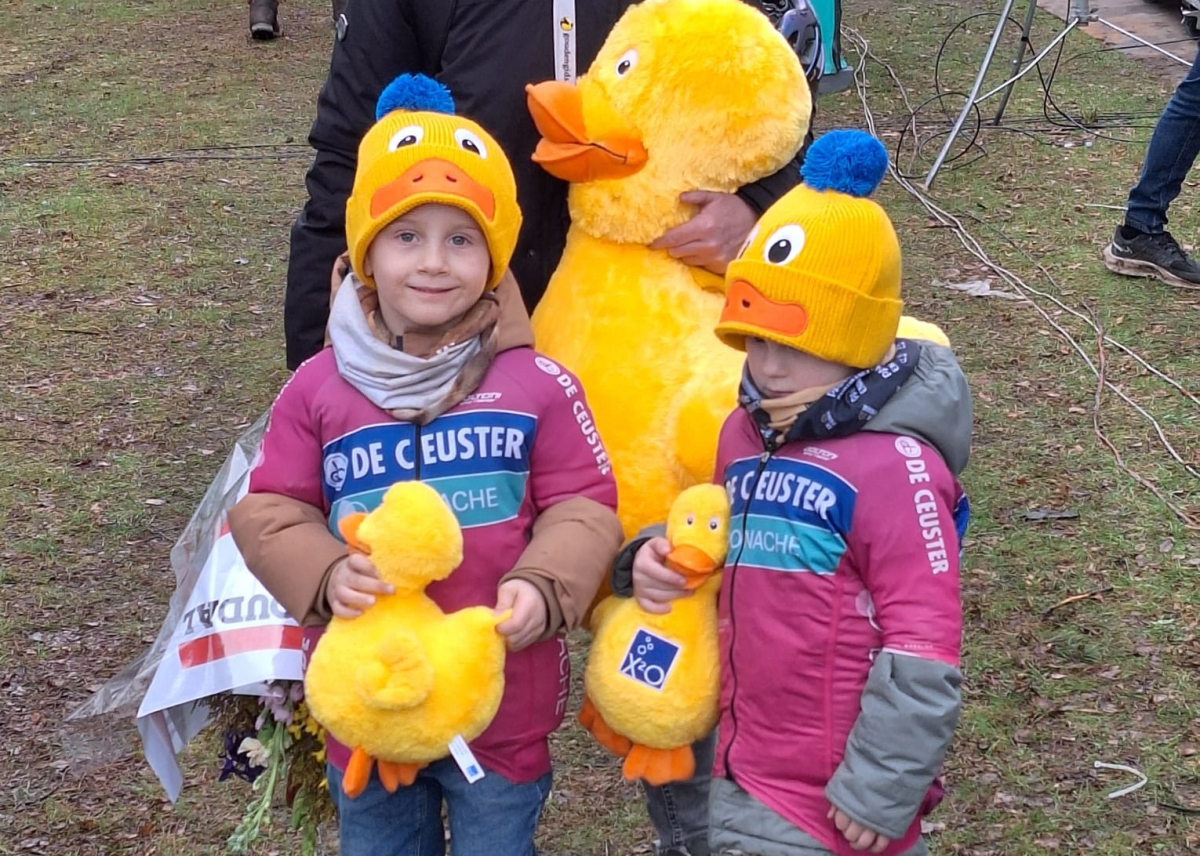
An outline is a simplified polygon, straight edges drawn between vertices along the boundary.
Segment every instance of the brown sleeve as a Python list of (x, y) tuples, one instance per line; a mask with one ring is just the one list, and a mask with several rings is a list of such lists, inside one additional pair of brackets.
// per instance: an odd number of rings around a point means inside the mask
[(564, 629), (571, 630), (578, 627), (598, 588), (609, 572), (622, 542), (622, 530), (616, 514), (608, 507), (585, 497), (574, 497), (546, 508), (534, 523), (532, 538), (513, 569), (501, 581), (516, 578), (528, 581), (538, 587), (546, 600), (548, 612), (548, 626), (543, 638), (548, 638)]
[(229, 523), (232, 536), (249, 569), (292, 616), (304, 625), (328, 622), (330, 615), (325, 595), (329, 572), (336, 562), (348, 554), (346, 546), (329, 531), (325, 516), (318, 508), (290, 497), (273, 493), (249, 493), (229, 511)]

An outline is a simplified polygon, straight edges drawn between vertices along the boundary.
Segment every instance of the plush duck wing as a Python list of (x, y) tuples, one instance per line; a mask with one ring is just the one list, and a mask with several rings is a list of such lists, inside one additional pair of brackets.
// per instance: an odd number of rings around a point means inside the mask
[(434, 627), (427, 628), (425, 635), (439, 680), (445, 679), (447, 687), (455, 687), (454, 692), (463, 698), (474, 697), (484, 689), (494, 687), (496, 679), (503, 673), (505, 661), (505, 640), (495, 630), (497, 625), (511, 617), (511, 609), (497, 615), (487, 607), (470, 607), (448, 614)]
[(679, 481), (677, 492), (693, 484), (709, 483), (712, 479), (717, 439), (724, 421), (737, 405), (737, 391), (741, 375), (742, 353), (724, 346), (710, 334), (704, 348), (693, 355), (689, 377), (669, 401), (665, 414), (671, 451), (675, 454), (679, 468), (687, 477)]
[(398, 628), (391, 631), (379, 644), (373, 657), (359, 667), (357, 677), (358, 689), (364, 704), (373, 708), (385, 710), (403, 710), (417, 706), (428, 698), (434, 684), (434, 669), (419, 638), (410, 629)]

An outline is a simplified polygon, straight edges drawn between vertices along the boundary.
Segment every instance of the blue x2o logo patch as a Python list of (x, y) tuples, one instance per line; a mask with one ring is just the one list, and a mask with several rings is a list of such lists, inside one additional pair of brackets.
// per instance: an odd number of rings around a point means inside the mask
[(667, 680), (680, 651), (680, 645), (648, 631), (640, 627), (635, 634), (622, 660), (620, 673), (653, 689), (661, 691)]

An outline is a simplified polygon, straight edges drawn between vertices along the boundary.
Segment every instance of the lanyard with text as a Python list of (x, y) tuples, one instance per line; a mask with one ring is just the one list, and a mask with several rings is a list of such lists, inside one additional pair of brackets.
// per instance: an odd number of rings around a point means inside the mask
[(574, 0), (554, 0), (554, 26), (555, 76), (558, 81), (573, 83), (576, 77), (576, 21)]

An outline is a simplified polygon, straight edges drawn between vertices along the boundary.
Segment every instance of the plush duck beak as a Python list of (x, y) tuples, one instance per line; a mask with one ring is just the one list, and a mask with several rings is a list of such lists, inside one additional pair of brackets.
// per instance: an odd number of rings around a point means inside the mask
[(773, 301), (763, 295), (749, 283), (743, 280), (736, 280), (728, 285), (725, 304), (720, 319), (720, 324), (745, 324), (756, 328), (773, 331), (791, 339), (803, 333), (808, 323), (808, 315), (804, 307), (796, 304), (784, 304)]
[(492, 192), (469, 176), (465, 171), (449, 161), (434, 158), (416, 163), (394, 180), (378, 188), (371, 197), (370, 212), (372, 217), (378, 217), (407, 197), (420, 193), (441, 193), (459, 197), (474, 204), (489, 221), (494, 220), (496, 204)]
[(541, 137), (532, 159), (553, 176), (575, 183), (622, 178), (637, 172), (646, 161), (647, 152), (636, 132), (626, 127), (605, 99), (597, 93), (588, 103), (589, 112), (594, 113), (592, 125), (607, 129), (595, 139), (589, 134), (584, 118), (584, 99), (580, 89), (566, 82), (549, 81), (526, 87), (528, 106)]
[(665, 559), (667, 567), (683, 576), (686, 580), (685, 589), (694, 590), (700, 587), (719, 567), (717, 562), (710, 556), (702, 550), (689, 544), (684, 544), (674, 547)]
[(358, 531), (367, 516), (365, 513), (358, 512), (347, 515), (339, 520), (338, 525), (339, 531), (351, 552), (366, 555), (371, 554), (368, 546), (362, 543), (358, 537)]

